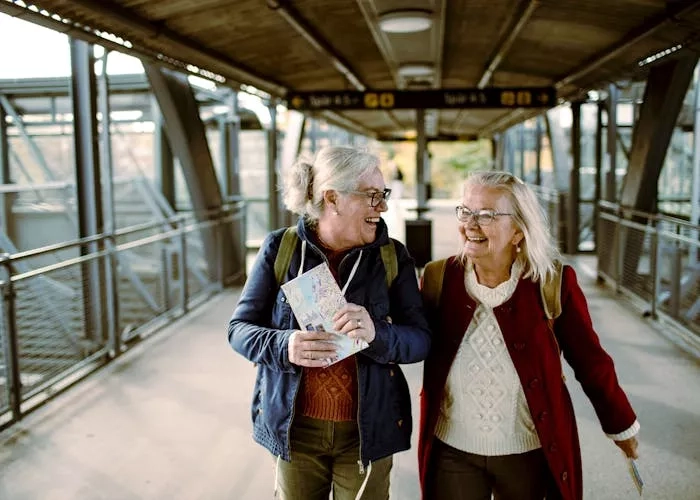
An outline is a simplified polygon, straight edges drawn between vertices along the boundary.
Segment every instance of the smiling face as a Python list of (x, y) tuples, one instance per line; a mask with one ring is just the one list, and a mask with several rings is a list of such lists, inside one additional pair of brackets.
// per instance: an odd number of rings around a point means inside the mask
[[(516, 248), (523, 238), (523, 234), (514, 223), (512, 217), (507, 215), (502, 215), (494, 218), (489, 224), (479, 225), (472, 216), (465, 222), (459, 222), (459, 230), (464, 241), (463, 252), (476, 266), (503, 273), (509, 273), (512, 264), (516, 256)], [(502, 213), (513, 213), (513, 207), (504, 191), (491, 187), (467, 184), (464, 190), (462, 205), (473, 212), (484, 209)]]
[(321, 236), (325, 243), (337, 250), (367, 245), (375, 241), (377, 229), (381, 213), (388, 209), (386, 202), (382, 201), (375, 207), (371, 207), (371, 194), (385, 190), (385, 183), (381, 171), (377, 168), (371, 170), (360, 178), (356, 192), (350, 193), (341, 193), (330, 191), (326, 193), (326, 209), (324, 215), (319, 221), (319, 225), (324, 225)]

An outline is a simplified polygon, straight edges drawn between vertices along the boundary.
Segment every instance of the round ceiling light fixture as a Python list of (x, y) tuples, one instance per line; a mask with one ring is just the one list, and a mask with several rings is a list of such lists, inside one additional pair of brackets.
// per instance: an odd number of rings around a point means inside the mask
[(405, 10), (397, 10), (385, 12), (379, 16), (379, 26), (384, 32), (391, 33), (410, 33), (424, 31), (431, 27), (433, 20), (431, 11), (416, 9), (407, 9)]
[(430, 63), (415, 62), (413, 63), (405, 63), (400, 65), (398, 69), (398, 73), (400, 77), (407, 78), (413, 78), (428, 77), (433, 75), (434, 71), (434, 66)]

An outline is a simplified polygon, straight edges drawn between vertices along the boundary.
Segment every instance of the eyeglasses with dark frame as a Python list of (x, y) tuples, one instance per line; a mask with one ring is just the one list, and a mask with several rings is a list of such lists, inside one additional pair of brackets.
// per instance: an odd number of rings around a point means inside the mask
[(383, 191), (349, 191), (346, 193), (353, 194), (362, 195), (370, 198), (370, 204), (373, 208), (378, 206), (381, 202), (389, 200), (392, 190), (386, 187)]
[(489, 225), (497, 216), (512, 216), (512, 213), (498, 212), (491, 209), (483, 209), (476, 211), (472, 211), (466, 207), (460, 205), (456, 207), (456, 213), (457, 219), (461, 222), (469, 222), (472, 218), (476, 221), (478, 225), (483, 226)]

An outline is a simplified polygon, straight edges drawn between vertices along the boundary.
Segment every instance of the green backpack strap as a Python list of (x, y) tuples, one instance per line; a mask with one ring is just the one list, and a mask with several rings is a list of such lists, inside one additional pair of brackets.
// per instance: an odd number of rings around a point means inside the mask
[(296, 248), (298, 240), (297, 228), (294, 226), (287, 228), (284, 233), (274, 262), (274, 270), (276, 279), (278, 286), (281, 285), (289, 268), (293, 254)]
[[(287, 273), (295, 250), (299, 239), (296, 226), (292, 226), (287, 228), (284, 233), (274, 263), (274, 270), (277, 283), (281, 285)], [(381, 258), (385, 267), (387, 287), (390, 287), (398, 273), (398, 265), (395, 247), (393, 240), (390, 240), (390, 242), (380, 247)]]
[(441, 260), (429, 262), (425, 267), (423, 275), (422, 286), (422, 294), (424, 302), (430, 311), (435, 311), (439, 308), (443, 282), (447, 261), (447, 259), (441, 259)]
[(391, 288), (391, 285), (398, 274), (398, 263), (394, 241), (390, 239), (390, 242), (380, 247), (380, 252), (382, 261), (385, 268), (386, 276), (386, 283), (388, 288)]
[(552, 321), (556, 319), (561, 313), (562, 308), (561, 303), (562, 270), (563, 268), (561, 261), (554, 261), (555, 269), (553, 276), (548, 280), (540, 285), (540, 291), (543, 304), (547, 318)]
[[(547, 319), (548, 326), (553, 338), (559, 353), (561, 354), (561, 350), (554, 328), (554, 322), (562, 312), (561, 297), (562, 276), (563, 266), (559, 260), (554, 262), (555, 268), (553, 276), (547, 281), (540, 284), (540, 291), (543, 305)], [(562, 380), (567, 381), (562, 366)]]

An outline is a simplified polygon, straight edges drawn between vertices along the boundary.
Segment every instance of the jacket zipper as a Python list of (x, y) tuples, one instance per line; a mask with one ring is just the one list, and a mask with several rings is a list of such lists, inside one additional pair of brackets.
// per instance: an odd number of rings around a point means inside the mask
[(359, 474), (364, 476), (365, 472), (365, 468), (362, 459), (362, 447), (361, 416), (361, 400), (360, 389), (361, 385), (359, 380), (360, 376), (359, 362), (357, 361), (357, 357), (355, 357), (355, 361), (357, 377), (358, 406), (357, 415), (357, 419), (359, 442), (359, 458), (358, 462), (359, 466)]

